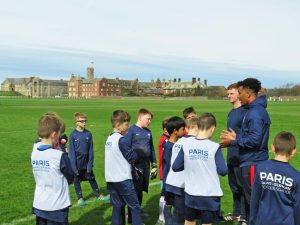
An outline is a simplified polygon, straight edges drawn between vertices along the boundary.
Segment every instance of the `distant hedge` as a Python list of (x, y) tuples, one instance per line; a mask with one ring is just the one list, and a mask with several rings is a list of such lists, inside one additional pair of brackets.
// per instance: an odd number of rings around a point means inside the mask
[(18, 92), (12, 91), (11, 92), (7, 91), (0, 91), (0, 96), (24, 96)]

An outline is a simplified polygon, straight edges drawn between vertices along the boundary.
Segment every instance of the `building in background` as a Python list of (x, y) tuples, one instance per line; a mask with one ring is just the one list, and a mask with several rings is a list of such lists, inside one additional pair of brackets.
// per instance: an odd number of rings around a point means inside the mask
[(23, 95), (25, 96), (32, 97), (56, 97), (54, 96), (66, 97), (68, 94), (67, 85), (67, 81), (65, 80), (48, 80), (42, 79), (38, 77), (32, 76), (33, 77), (21, 78), (8, 78), (3, 81), (1, 85), (1, 89), (2, 91), (13, 92), (18, 92)]
[(191, 96), (196, 94), (195, 92), (200, 89), (200, 90), (203, 89), (207, 88), (207, 79), (206, 81), (205, 79), (203, 84), (200, 80), (200, 78), (193, 77), (191, 81), (181, 81), (181, 78), (170, 80), (167, 86), (163, 88), (164, 90), (164, 95), (175, 96)]
[(25, 96), (34, 97), (58, 97), (81, 98), (115, 97), (118, 96), (161, 96), (165, 95), (170, 96), (188, 96), (203, 95), (204, 91), (207, 87), (207, 82), (205, 79), (203, 84), (199, 78), (193, 77), (191, 81), (181, 81), (181, 78), (166, 81), (165, 79), (160, 80), (158, 77), (156, 80), (152, 79), (151, 82), (140, 82), (137, 78), (133, 80), (123, 80), (118, 78), (112, 79), (103, 77), (101, 78), (96, 78), (95, 76), (93, 67), (87, 67), (85, 77), (72, 74), (69, 80), (45, 80), (38, 77), (18, 78), (7, 78), (1, 85), (1, 90), (11, 92), (15, 91)]

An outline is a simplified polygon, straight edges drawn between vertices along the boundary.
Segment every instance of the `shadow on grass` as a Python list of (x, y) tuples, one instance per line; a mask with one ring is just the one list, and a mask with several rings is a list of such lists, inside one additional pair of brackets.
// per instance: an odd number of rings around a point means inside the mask
[[(91, 187), (90, 188), (90, 189), (87, 195), (87, 192), (86, 195), (84, 197), (85, 200), (91, 199), (96, 197), (95, 196)], [(109, 195), (108, 191), (107, 190), (106, 186), (102, 186), (104, 187), (99, 187), (100, 191), (100, 195), (101, 194), (105, 196)], [(84, 181), (82, 182), (87, 182), (88, 186), (89, 185), (88, 181)]]
[(142, 218), (144, 223), (147, 225), (155, 225), (158, 219), (159, 209), (159, 201), (160, 195), (159, 193), (155, 195), (152, 195), (145, 203), (143, 207), (142, 207), (145, 212), (150, 215), (148, 217), (144, 217)]
[(104, 216), (106, 208), (101, 207), (97, 207), (92, 209), (81, 216), (80, 217), (77, 221), (71, 222), (70, 225), (87, 225), (104, 224), (110, 224), (110, 218), (105, 218), (105, 216)]
[[(157, 223), (159, 215), (159, 204), (160, 194), (156, 194), (156, 195), (151, 196), (145, 203), (143, 207), (142, 207), (145, 212), (149, 214), (149, 216), (148, 217), (144, 217), (142, 218), (145, 225), (154, 225)], [(230, 221), (222, 221), (218, 224), (231, 225), (237, 224), (236, 222)], [(198, 222), (197, 224), (199, 224)]]

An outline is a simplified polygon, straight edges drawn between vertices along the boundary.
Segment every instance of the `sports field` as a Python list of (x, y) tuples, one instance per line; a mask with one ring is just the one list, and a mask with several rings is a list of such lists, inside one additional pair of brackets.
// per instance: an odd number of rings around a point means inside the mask
[[(187, 107), (192, 106), (196, 109), (197, 113), (210, 112), (217, 117), (217, 130), (213, 138), (215, 141), (219, 141), (219, 133), (226, 128), (227, 113), (232, 106), (226, 101), (208, 100), (210, 101), (190, 100), (144, 99), (96, 99), (92, 100), (78, 99), (34, 99), (0, 98), (0, 149), (1, 153), (0, 160), (0, 224), (35, 224), (34, 218), (31, 214), (31, 209), (34, 190), (34, 181), (31, 170), (30, 157), (33, 143), (36, 137), (36, 124), (39, 117), (47, 111), (55, 111), (65, 120), (67, 127), (66, 132), (68, 136), (74, 128), (73, 113), (79, 111), (86, 113), (88, 117), (87, 127), (93, 134), (95, 153), (94, 172), (101, 190), (105, 192), (104, 167), (104, 143), (111, 130), (110, 117), (113, 110), (122, 109), (130, 113), (132, 117), (131, 123), (135, 123), (137, 110), (142, 107), (147, 108), (153, 112), (154, 117), (150, 128), (153, 134), (155, 147), (162, 132), (161, 121), (167, 116), (182, 116), (182, 110)], [(81, 225), (110, 224), (111, 208), (109, 203), (95, 202), (89, 183), (82, 183), (83, 193), (89, 205), (78, 208), (73, 185), (70, 186), (71, 197), (73, 204), (69, 214), (69, 223), (75, 225)], [(293, 132), (297, 138), (297, 142), (300, 143), (300, 123), (299, 119), (300, 101), (296, 102), (269, 102), (268, 109), (272, 121), (269, 145), (277, 132), (284, 130)], [(152, 216), (143, 219), (146, 225), (154, 225), (158, 218), (158, 204), (160, 193), (159, 179), (154, 179), (151, 183), (149, 194), (144, 196), (142, 208)], [(232, 205), (231, 195), (226, 176), (221, 181), (224, 194), (222, 201), (222, 210), (226, 213), (231, 211)], [(300, 170), (300, 155), (298, 152), (291, 162), (293, 166)], [(226, 148), (223, 152), (226, 158)]]

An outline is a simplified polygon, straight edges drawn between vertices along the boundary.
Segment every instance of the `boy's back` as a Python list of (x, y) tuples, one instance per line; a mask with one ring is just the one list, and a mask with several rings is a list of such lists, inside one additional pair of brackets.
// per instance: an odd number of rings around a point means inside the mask
[[(204, 196), (222, 196), (223, 194), (218, 177), (216, 161), (215, 157), (218, 149), (219, 149), (219, 144), (207, 139), (202, 140), (195, 138), (196, 139), (191, 138), (188, 142), (183, 145), (184, 159), (185, 186), (185, 192), (191, 195)], [(224, 157), (222, 162), (220, 162), (224, 164)]]
[(63, 155), (64, 153), (67, 159), (67, 154), (61, 151), (54, 149), (47, 145), (42, 145), (40, 144), (38, 148), (35, 146), (32, 152), (31, 157), (33, 172), (36, 184), (33, 206), (35, 208), (46, 211), (51, 211), (63, 209), (71, 205), (69, 194), (68, 181), (62, 173), (60, 168)]
[(257, 168), (251, 196), (250, 215), (250, 225), (287, 225), (300, 224), (300, 173), (293, 168), (288, 162), (283, 162), (275, 160), (268, 160), (258, 165)]

